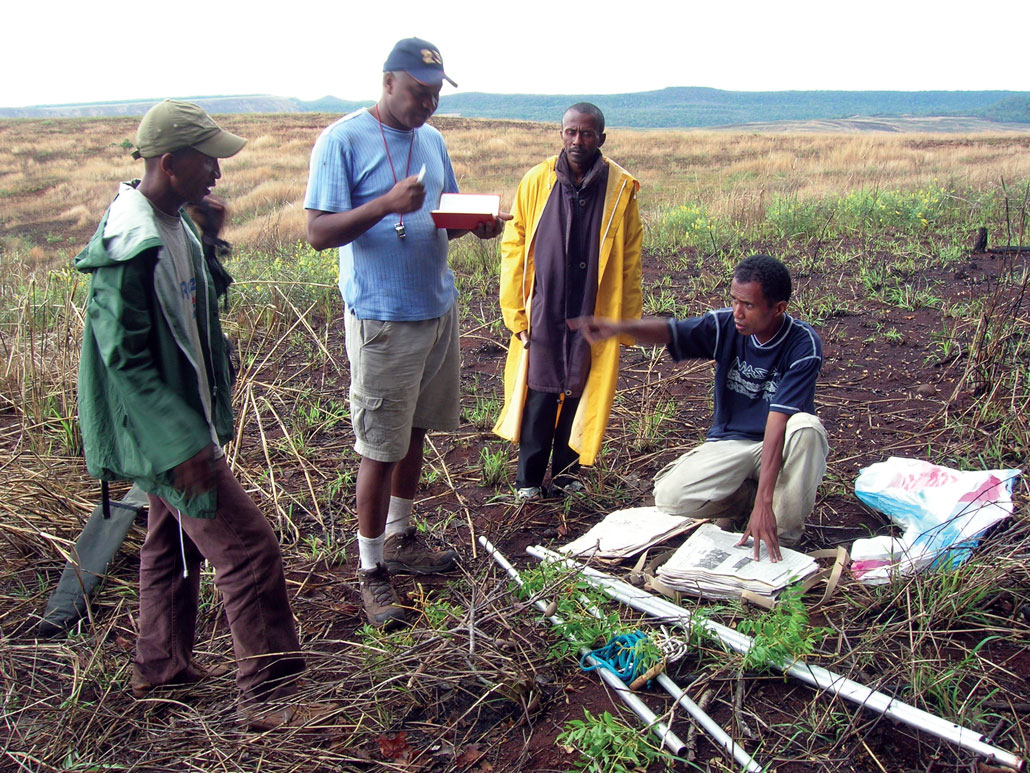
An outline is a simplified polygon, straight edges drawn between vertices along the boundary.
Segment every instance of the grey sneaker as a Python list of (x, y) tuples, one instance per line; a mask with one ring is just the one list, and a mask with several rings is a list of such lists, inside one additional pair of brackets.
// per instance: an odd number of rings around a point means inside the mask
[(371, 570), (358, 570), (363, 609), (369, 622), (374, 627), (389, 630), (403, 626), (406, 622), (404, 610), (400, 607), (397, 595), (391, 583), (389, 574), (385, 566), (381, 563)]
[(584, 493), (586, 489), (582, 482), (575, 479), (561, 482), (554, 482), (553, 487), (556, 494), (560, 496), (569, 496)]
[(539, 500), (542, 499), (543, 495), (542, 487), (538, 486), (533, 486), (531, 487), (524, 487), (516, 489), (515, 498), (517, 503), (520, 503)]
[(385, 540), (383, 552), (386, 567), (391, 573), (420, 575), (447, 572), (457, 567), (458, 555), (454, 550), (434, 550), (425, 545), (412, 527), (400, 533), (392, 535)]

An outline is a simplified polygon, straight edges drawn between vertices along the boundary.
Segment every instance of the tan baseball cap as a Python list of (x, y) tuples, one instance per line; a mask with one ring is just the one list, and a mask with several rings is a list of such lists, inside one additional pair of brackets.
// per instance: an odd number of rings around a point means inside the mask
[(248, 140), (221, 129), (200, 106), (190, 102), (167, 99), (152, 107), (144, 116), (137, 131), (136, 142), (137, 148), (132, 154), (134, 158), (151, 158), (186, 148), (193, 148), (213, 158), (228, 158), (239, 152)]

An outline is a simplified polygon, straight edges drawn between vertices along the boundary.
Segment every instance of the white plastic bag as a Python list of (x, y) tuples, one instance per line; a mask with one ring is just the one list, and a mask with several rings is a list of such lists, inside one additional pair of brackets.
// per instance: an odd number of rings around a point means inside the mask
[(858, 497), (870, 507), (886, 514), (905, 531), (900, 538), (885, 536), (857, 540), (852, 547), (852, 574), (866, 584), (885, 584), (893, 574), (907, 575), (926, 568), (951, 568), (964, 562), (978, 542), (976, 538), (988, 528), (1012, 513), (1011, 487), (1020, 470), (959, 471), (920, 460), (892, 457), (886, 461), (864, 468), (856, 479), (855, 490)]

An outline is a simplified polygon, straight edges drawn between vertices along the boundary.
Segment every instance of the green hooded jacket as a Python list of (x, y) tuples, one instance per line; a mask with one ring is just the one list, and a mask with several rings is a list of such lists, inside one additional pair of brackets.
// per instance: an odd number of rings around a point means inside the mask
[(220, 445), (229, 441), (234, 433), (231, 397), (233, 374), (218, 315), (217, 301), (232, 280), (213, 256), (206, 259), (196, 227), (183, 210), (197, 283), (196, 318), (205, 361), (196, 363), (187, 333), (177, 312), (179, 285), (170, 259), (165, 256), (151, 204), (136, 188), (138, 181), (122, 184), (89, 243), (75, 259), (76, 269), (92, 275), (79, 371), (78, 402), (87, 468), (91, 475), (102, 480), (134, 480), (144, 491), (160, 496), (183, 513), (195, 517), (214, 517), (217, 504), (214, 491), (190, 499), (173, 487), (173, 469), (213, 442), (199, 393), (198, 368), (206, 368), (211, 392), (212, 422)]

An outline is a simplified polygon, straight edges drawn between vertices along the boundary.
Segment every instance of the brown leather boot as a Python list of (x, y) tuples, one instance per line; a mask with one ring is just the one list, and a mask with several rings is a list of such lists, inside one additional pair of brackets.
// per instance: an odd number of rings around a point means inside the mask
[(405, 613), (400, 605), (396, 592), (392, 585), (389, 574), (385, 566), (381, 563), (371, 570), (358, 570), (363, 608), (369, 623), (375, 627), (390, 631), (406, 624)]
[(447, 572), (457, 567), (458, 555), (454, 550), (433, 550), (424, 544), (414, 528), (409, 528), (403, 532), (388, 537), (384, 543), (383, 554), (386, 567), (391, 573), (420, 575)]

